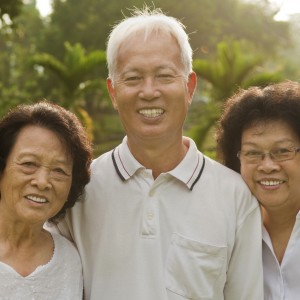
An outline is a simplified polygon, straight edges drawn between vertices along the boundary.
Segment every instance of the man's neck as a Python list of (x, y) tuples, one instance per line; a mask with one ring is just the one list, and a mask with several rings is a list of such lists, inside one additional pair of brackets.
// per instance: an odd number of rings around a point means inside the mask
[(146, 168), (152, 170), (153, 178), (157, 178), (161, 174), (170, 171), (176, 167), (184, 158), (189, 148), (189, 144), (186, 140), (182, 139), (173, 143), (153, 143), (146, 145), (142, 143), (135, 143), (129, 140), (128, 141), (128, 146), (131, 152), (136, 159)]

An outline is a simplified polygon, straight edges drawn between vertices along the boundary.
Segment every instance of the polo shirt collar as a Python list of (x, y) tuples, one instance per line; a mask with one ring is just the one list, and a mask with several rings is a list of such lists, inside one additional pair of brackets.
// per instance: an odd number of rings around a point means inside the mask
[(134, 175), (137, 170), (145, 167), (138, 162), (131, 153), (128, 146), (127, 140), (127, 136), (125, 136), (121, 144), (114, 149), (112, 153), (112, 158), (116, 171), (121, 179), (124, 181), (127, 180)]
[[(205, 164), (205, 159), (203, 155), (198, 150), (194, 141), (190, 138), (184, 137), (184, 141), (189, 147), (187, 152), (184, 158), (177, 167), (167, 173), (183, 182), (191, 191), (200, 178), (204, 168)], [(122, 180), (125, 181), (127, 180), (135, 174), (137, 170), (146, 168), (138, 162), (131, 153), (128, 147), (127, 141), (127, 137), (125, 136), (121, 144), (114, 149), (112, 153), (112, 159), (117, 173)]]
[(187, 137), (183, 137), (184, 143), (188, 145), (188, 150), (184, 158), (177, 167), (169, 172), (168, 173), (184, 183), (191, 191), (196, 183), (197, 183), (201, 176), (205, 166), (205, 159), (202, 153), (199, 152), (195, 143), (193, 140)]

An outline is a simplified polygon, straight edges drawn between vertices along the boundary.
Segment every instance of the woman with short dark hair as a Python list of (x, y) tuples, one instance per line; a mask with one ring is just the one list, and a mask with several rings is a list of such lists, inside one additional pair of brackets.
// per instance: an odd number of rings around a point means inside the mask
[(254, 87), (240, 91), (228, 100), (224, 106), (224, 111), (220, 119), (217, 137), (219, 155), (225, 165), (240, 173), (247, 184), (260, 203), (263, 221), (263, 251), (264, 287), (265, 299), (275, 299), (298, 300), (300, 293), (299, 279), (300, 275), (300, 262), (299, 258), (300, 248), (300, 154), (300, 83), (288, 81), (282, 83), (271, 85), (264, 88)]
[(44, 227), (45, 221), (56, 222), (63, 216), (68, 208), (72, 207), (82, 194), (85, 185), (89, 182), (92, 153), (91, 145), (86, 132), (77, 117), (72, 113), (57, 105), (45, 101), (30, 105), (20, 105), (8, 112), (0, 121), (0, 272), (0, 299), (69, 299), (76, 300), (82, 299), (82, 268), (80, 259), (76, 249), (72, 243), (60, 235), (47, 231)]

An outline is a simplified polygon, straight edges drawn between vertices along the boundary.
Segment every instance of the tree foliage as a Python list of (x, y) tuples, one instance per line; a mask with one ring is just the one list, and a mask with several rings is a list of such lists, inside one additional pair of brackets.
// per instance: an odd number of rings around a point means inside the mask
[(61, 105), (76, 112), (81, 118), (89, 132), (90, 136), (93, 137), (93, 129), (91, 117), (85, 108), (86, 104), (85, 93), (88, 89), (97, 87), (100, 88), (98, 82), (100, 79), (95, 79), (89, 78), (91, 71), (97, 68), (100, 69), (105, 68), (106, 56), (104, 51), (97, 50), (87, 54), (84, 48), (78, 43), (72, 46), (69, 42), (65, 42), (65, 54), (62, 62), (52, 55), (47, 53), (41, 53), (35, 54), (32, 58), (32, 63), (43, 67), (46, 71), (50, 71), (58, 77), (60, 81), (62, 90), (61, 95), (62, 96), (59, 100)]
[(253, 45), (246, 41), (229, 41), (224, 41), (218, 44), (216, 56), (209, 60), (200, 59), (196, 59), (193, 65), (194, 69), (198, 76), (210, 84), (210, 88), (208, 89), (209, 99), (206, 103), (200, 103), (201, 110), (197, 116), (197, 120), (190, 130), (190, 134), (196, 142), (199, 148), (202, 148), (211, 129), (216, 123), (220, 115), (223, 102), (235, 93), (240, 88), (247, 88), (254, 85), (263, 86), (283, 80), (282, 70), (277, 70), (267, 71), (267, 67), (264, 67), (265, 59), (263, 55), (254, 51)]
[[(166, 13), (179, 19), (184, 23), (190, 36), (192, 47), (195, 52), (195, 57), (205, 57), (213, 54), (217, 44), (227, 37), (235, 39), (246, 39), (252, 41), (256, 46), (269, 52), (275, 52), (280, 45), (286, 45), (289, 39), (288, 28), (286, 23), (273, 21), (274, 10), (267, 6), (262, 6), (246, 3), (239, 0), (193, 0), (177, 1), (175, 6), (173, 0), (113, 0), (109, 1), (103, 0), (69, 0), (65, 1), (59, 0), (53, 0), (54, 11), (51, 17), (51, 23), (45, 35), (44, 49), (53, 54), (63, 53), (63, 42), (68, 41), (73, 44), (79, 42), (88, 50), (100, 49), (105, 50), (107, 37), (114, 24), (125, 16), (130, 16), (132, 7), (140, 8), (144, 5), (159, 7)], [(256, 38), (259, 31), (260, 37)]]
[(32, 58), (32, 63), (39, 65), (52, 72), (59, 78), (62, 88), (62, 105), (69, 108), (76, 106), (78, 100), (86, 89), (93, 85), (94, 81), (87, 76), (94, 70), (98, 68), (100, 70), (106, 68), (106, 55), (104, 51), (96, 50), (88, 54), (86, 52), (79, 42), (72, 46), (69, 42), (65, 42), (65, 53), (63, 61), (61, 61), (51, 54), (45, 53), (41, 53), (35, 54)]
[(21, 0), (1, 0), (0, 5), (0, 18), (3, 22), (3, 16), (5, 15), (7, 15), (11, 18), (9, 19), (13, 19), (21, 13), (21, 9), (23, 4), (23, 1)]
[(37, 45), (39, 44), (39, 37), (43, 28), (43, 23), (38, 12), (33, 4), (23, 6), (21, 14), (14, 19), (14, 28), (0, 27), (0, 100), (0, 115), (4, 114), (11, 106), (21, 103), (29, 103), (38, 99), (45, 97), (38, 75), (35, 69), (33, 69), (29, 62), (30, 57), (36, 52)]
[(231, 40), (220, 42), (217, 46), (217, 51), (216, 56), (209, 59), (198, 59), (194, 60), (193, 67), (198, 76), (212, 84), (211, 94), (211, 98), (217, 101), (223, 101), (229, 97), (239, 88), (246, 88), (252, 85), (265, 85), (273, 82), (277, 82), (283, 78), (279, 71), (268, 73), (260, 71), (265, 63), (265, 58), (260, 52), (254, 52), (253, 45), (247, 41)]

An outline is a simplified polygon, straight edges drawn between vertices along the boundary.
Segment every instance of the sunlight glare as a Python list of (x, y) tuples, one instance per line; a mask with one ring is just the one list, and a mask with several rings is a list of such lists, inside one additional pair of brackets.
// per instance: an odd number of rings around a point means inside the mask
[(275, 17), (275, 20), (282, 21), (287, 21), (292, 14), (300, 13), (300, 2), (296, 0), (271, 0), (269, 1), (281, 9)]
[(39, 11), (41, 15), (42, 16), (44, 17), (48, 15), (52, 12), (52, 9), (51, 4), (52, 0), (36, 0), (36, 6)]

